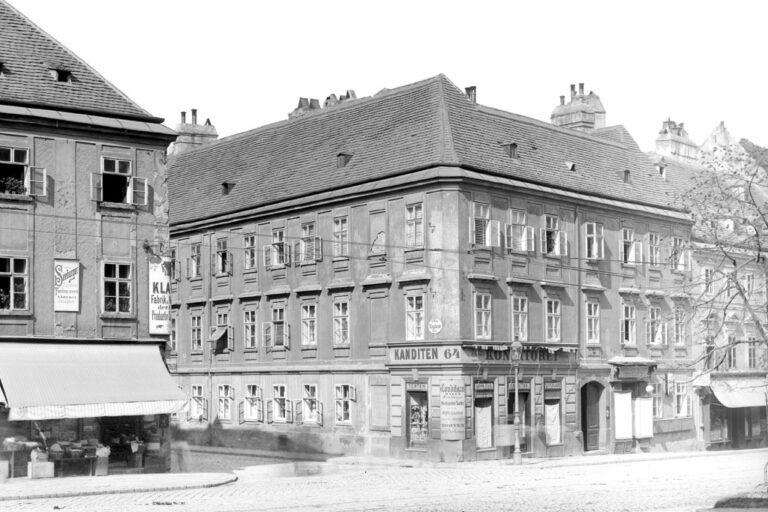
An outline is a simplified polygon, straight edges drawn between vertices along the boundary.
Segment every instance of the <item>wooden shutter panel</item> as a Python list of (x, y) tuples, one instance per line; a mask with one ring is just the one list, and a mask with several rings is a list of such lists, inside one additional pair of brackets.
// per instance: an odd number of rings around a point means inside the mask
[(133, 177), (130, 178), (129, 191), (129, 195), (131, 204), (141, 206), (147, 205), (148, 195), (147, 181), (146, 178)]
[(526, 226), (524, 232), (524, 241), (525, 245), (524, 250), (530, 252), (535, 252), (535, 229), (531, 226)]
[(349, 388), (349, 395), (350, 399), (352, 402), (356, 402), (357, 400), (356, 387), (352, 385), (350, 385)]
[(27, 193), (31, 196), (42, 197), (47, 195), (47, 172), (45, 168), (39, 167), (28, 167), (26, 185)]
[(266, 406), (267, 404), (267, 423), (271, 424), (272, 422), (273, 424), (273, 400), (268, 400)]
[(597, 232), (599, 237), (598, 240), (598, 244), (597, 248), (598, 252), (598, 259), (604, 259), (604, 238), (603, 234), (604, 232), (604, 228), (602, 224), (597, 224)]
[(238, 403), (238, 418), (239, 424), (241, 424), (245, 423), (245, 399), (241, 399)]
[(283, 345), (287, 351), (288, 350), (290, 349), (291, 334), (290, 330), (290, 326), (291, 325), (286, 322), (284, 322), (283, 327)]
[(262, 325), (262, 338), (264, 341), (264, 345), (267, 350), (271, 349), (273, 345), (273, 341), (272, 336), (273, 326), (272, 322), (264, 322)]
[(271, 246), (268, 245), (263, 247), (263, 264), (266, 270), (270, 270), (272, 266), (272, 259)]
[(323, 403), (319, 401), (316, 402), (317, 412), (317, 422), (319, 426), (323, 426), (324, 421), (323, 417), (324, 413)]
[(284, 258), (284, 265), (286, 266), (290, 266), (291, 262), (291, 252), (289, 244), (286, 242), (281, 242), (282, 250)]
[(287, 399), (285, 399), (285, 404), (286, 422), (289, 423), (293, 423), (294, 412), (293, 409), (293, 402)]
[(202, 407), (201, 416), (202, 417), (201, 421), (206, 422), (208, 422), (208, 402), (206, 398), (202, 397), (201, 398)]
[(228, 326), (227, 329), (227, 345), (226, 347), (229, 352), (234, 351), (234, 330), (232, 326)]
[(540, 248), (542, 256), (547, 254), (547, 250), (546, 229), (544, 228), (540, 228)]
[(257, 421), (263, 423), (264, 421), (264, 413), (263, 409), (264, 407), (263, 400), (261, 397), (261, 390), (259, 387), (259, 397), (256, 399)]
[(296, 424), (303, 424), (303, 413), (302, 400), (297, 400), (293, 405), (294, 408), (296, 412), (295, 413), (295, 420)]
[(559, 240), (559, 256), (568, 256), (568, 239), (567, 232), (563, 231), (558, 232)]
[(486, 244), (493, 247), (501, 247), (501, 226), (500, 221), (496, 220), (489, 220), (487, 226)]
[(314, 257), (315, 261), (322, 261), (323, 257), (323, 255), (322, 238), (318, 237), (315, 237), (314, 242), (314, 246), (315, 252)]
[(510, 250), (514, 249), (513, 235), (512, 230), (513, 232), (513, 226), (509, 224), (504, 224), (504, 247), (506, 250)]
[(294, 259), (294, 266), (299, 266), (302, 261), (304, 260), (302, 252), (302, 245), (303, 245), (301, 241), (295, 241), (293, 245)]
[(225, 270), (228, 275), (232, 275), (232, 271), (233, 263), (232, 254), (230, 251), (226, 251), (225, 256), (226, 254), (226, 268)]
[(103, 190), (102, 173), (91, 173), (91, 200), (99, 202), (103, 201)]

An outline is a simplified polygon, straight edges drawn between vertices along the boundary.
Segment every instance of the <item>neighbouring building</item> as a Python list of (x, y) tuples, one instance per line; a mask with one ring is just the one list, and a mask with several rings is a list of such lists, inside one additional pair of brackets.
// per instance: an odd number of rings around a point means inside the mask
[[(597, 450), (616, 451), (686, 447), (695, 442), (690, 387), (663, 388), (669, 374), (676, 383), (690, 379), (691, 338), (685, 322), (690, 313), (688, 295), (676, 292), (690, 275), (690, 223), (688, 215), (669, 204), (672, 188), (622, 126), (605, 127), (605, 111), (596, 95), (571, 94), (583, 107), (561, 104), (578, 131), (477, 104), (475, 87), (462, 91), (441, 75), (359, 99), (351, 92), (324, 102), (303, 99), (287, 119), (179, 153), (169, 164), (172, 251), (174, 255), (170, 368), (194, 403), (174, 434), (198, 443), (265, 449), (461, 460), (509, 457), (513, 446), (515, 401), (521, 418), (521, 447), (528, 456), (562, 456)], [(522, 343), (521, 358), (516, 362), (511, 347)]]
[(168, 264), (162, 259), (169, 243), (165, 150), (176, 134), (124, 95), (89, 66), (4, 0), (0, 0), (0, 438), (4, 440), (0, 457), (0, 473), (26, 474), (30, 445), (35, 442), (48, 450), (57, 474), (86, 471), (99, 443), (111, 447), (110, 471), (167, 471), (170, 464), (169, 414), (185, 404), (185, 398), (168, 373), (161, 356), (169, 333)]

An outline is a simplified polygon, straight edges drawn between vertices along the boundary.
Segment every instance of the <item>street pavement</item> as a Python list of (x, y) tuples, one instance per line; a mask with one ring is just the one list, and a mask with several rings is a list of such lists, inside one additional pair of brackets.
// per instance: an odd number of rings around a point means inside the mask
[[(249, 466), (234, 470), (238, 481), (213, 487), (189, 489), (2, 501), (0, 507), (4, 512), (56, 510), (89, 511), (160, 511), (164, 512), (282, 510), (301, 511), (317, 510), (340, 511), (485, 511), (490, 510), (687, 512), (710, 507), (722, 496), (753, 490), (763, 479), (763, 467), (768, 459), (768, 449), (713, 453), (574, 457), (569, 459), (528, 461), (524, 466), (513, 466), (507, 461), (472, 462), (455, 464), (421, 464), (402, 461), (345, 458), (326, 462), (283, 462), (276, 464)], [(180, 477), (184, 474), (156, 475), (158, 485), (166, 477)]]

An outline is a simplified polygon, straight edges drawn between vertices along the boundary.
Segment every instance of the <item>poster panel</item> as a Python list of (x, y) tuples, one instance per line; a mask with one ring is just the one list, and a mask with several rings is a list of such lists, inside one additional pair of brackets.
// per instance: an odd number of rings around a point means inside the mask
[(440, 386), (440, 413), (441, 435), (441, 440), (460, 440), (464, 439), (465, 433), (465, 387), (464, 380), (460, 378), (458, 379), (444, 379)]
[(171, 304), (170, 285), (170, 266), (172, 263), (170, 259), (165, 257), (154, 257), (149, 260), (149, 334), (170, 335), (170, 308)]
[(54, 259), (54, 311), (79, 312), (80, 267), (79, 260), (72, 260)]

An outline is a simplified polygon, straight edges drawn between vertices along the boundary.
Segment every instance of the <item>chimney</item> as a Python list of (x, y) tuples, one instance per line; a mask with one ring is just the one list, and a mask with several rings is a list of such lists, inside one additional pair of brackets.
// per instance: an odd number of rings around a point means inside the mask
[(186, 111), (182, 111), (181, 114), (181, 124), (186, 124)]
[(579, 83), (579, 95), (583, 95), (584, 93), (584, 83)]
[(570, 84), (571, 99), (572, 98), (576, 95), (576, 85), (574, 84)]
[(563, 106), (564, 106), (565, 102), (564, 104), (565, 97), (566, 96), (562, 95), (560, 97), (560, 105)]
[(192, 124), (195, 125), (197, 124), (197, 109), (191, 109), (191, 112)]
[(309, 109), (311, 110), (320, 109), (320, 104), (318, 99), (310, 99)]
[(476, 103), (476, 86), (470, 86), (466, 88), (465, 87), (465, 91), (467, 96), (472, 103)]
[(174, 155), (212, 143), (219, 137), (215, 127), (211, 124), (209, 119), (207, 119), (205, 125), (197, 125), (197, 109), (191, 109), (192, 119), (192, 123), (187, 125), (186, 111), (181, 111), (181, 123), (176, 126), (177, 140), (168, 147), (168, 155)]

